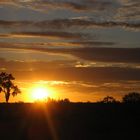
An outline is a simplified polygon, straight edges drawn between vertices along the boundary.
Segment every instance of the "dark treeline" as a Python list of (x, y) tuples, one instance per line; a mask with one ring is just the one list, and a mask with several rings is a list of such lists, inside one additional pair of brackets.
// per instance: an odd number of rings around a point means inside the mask
[(111, 96), (107, 96), (103, 98), (104, 99), (98, 102), (100, 103), (125, 103), (129, 104), (130, 102), (130, 104), (135, 103), (139, 104), (140, 102), (140, 93), (136, 92), (131, 92), (123, 96), (121, 101), (116, 100), (115, 98)]
[[(121, 103), (125, 104), (123, 103), (128, 104), (140, 104), (140, 93), (136, 92), (131, 92), (123, 96), (121, 101), (117, 100), (113, 97), (111, 96), (107, 96), (102, 99), (102, 100), (95, 102), (94, 103), (99, 103), (112, 104), (110, 103), (114, 104)], [(57, 100), (56, 100), (52, 98), (46, 98), (48, 99), (43, 102), (50, 103), (63, 103), (61, 104), (71, 103), (71, 102), (68, 98)], [(94, 102), (87, 101), (89, 102), (82, 102), (85, 103), (92, 103)]]

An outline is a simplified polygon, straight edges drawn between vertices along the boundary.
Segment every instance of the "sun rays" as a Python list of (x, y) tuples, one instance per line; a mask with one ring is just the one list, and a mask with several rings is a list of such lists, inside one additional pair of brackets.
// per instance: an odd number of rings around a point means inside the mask
[(49, 97), (53, 98), (53, 92), (46, 86), (42, 84), (37, 84), (39, 85), (33, 85), (33, 86), (29, 88), (30, 96), (27, 98), (30, 98), (30, 101), (34, 102), (37, 101), (46, 101)]
[(48, 92), (47, 88), (43, 87), (34, 87), (32, 90), (32, 96), (34, 100), (43, 100), (49, 97), (49, 90)]

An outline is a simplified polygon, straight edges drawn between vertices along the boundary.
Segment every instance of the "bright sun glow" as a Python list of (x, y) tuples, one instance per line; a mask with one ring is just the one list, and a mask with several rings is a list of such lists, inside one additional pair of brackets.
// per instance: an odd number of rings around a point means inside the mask
[(48, 89), (44, 87), (33, 87), (31, 93), (32, 91), (32, 97), (31, 97), (33, 101), (38, 101), (36, 100), (42, 101), (48, 98), (50, 93)]
[(58, 89), (54, 88), (48, 84), (45, 83), (41, 81), (37, 82), (36, 82), (29, 84), (31, 85), (28, 85), (26, 90), (24, 92), (26, 93), (24, 97), (27, 103), (28, 102), (39, 102), (37, 101), (45, 102), (43, 101), (47, 102), (49, 98), (57, 100), (59, 98), (57, 92), (57, 90)]
[(46, 89), (44, 88), (35, 88), (33, 92), (34, 95), (33, 95), (35, 99), (43, 99), (48, 97), (48, 94)]

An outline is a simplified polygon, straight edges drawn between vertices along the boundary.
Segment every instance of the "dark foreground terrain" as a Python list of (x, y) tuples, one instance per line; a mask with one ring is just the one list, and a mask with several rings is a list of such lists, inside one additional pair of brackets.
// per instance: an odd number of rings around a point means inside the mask
[(0, 140), (103, 140), (107, 139), (114, 140), (129, 140), (127, 139), (136, 140), (140, 140), (140, 105), (116, 104), (102, 104), (80, 103), (67, 103), (39, 104), (24, 104), (0, 104)]

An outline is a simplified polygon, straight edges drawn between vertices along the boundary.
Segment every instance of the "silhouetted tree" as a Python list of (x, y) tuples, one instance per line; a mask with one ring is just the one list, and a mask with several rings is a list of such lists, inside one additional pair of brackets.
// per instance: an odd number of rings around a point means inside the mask
[(67, 98), (66, 98), (62, 100), (64, 101), (62, 102), (66, 103), (70, 103), (70, 100)]
[(8, 74), (4, 72), (3, 72), (1, 73), (0, 74), (0, 94), (2, 91), (5, 95), (6, 102), (10, 101), (9, 100), (10, 95), (12, 94), (14, 96), (18, 94), (18, 93), (22, 93), (21, 92), (18, 87), (18, 86), (13, 83), (13, 79), (14, 80), (16, 79), (11, 75), (13, 74)]
[(101, 102), (104, 103), (117, 103), (116, 99), (114, 97), (110, 96), (106, 96), (106, 98), (105, 96)]
[(131, 92), (133, 93), (130, 93), (126, 95), (122, 98), (122, 101), (125, 103), (140, 103), (140, 93), (135, 92)]

